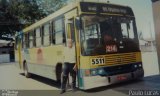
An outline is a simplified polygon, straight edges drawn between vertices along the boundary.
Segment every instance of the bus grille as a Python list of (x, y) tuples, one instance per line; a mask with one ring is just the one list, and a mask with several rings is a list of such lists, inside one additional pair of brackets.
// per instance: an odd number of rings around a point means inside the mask
[(120, 65), (125, 64), (136, 63), (137, 62), (136, 57), (136, 53), (125, 53), (123, 54), (114, 54), (106, 56), (104, 57), (106, 58), (105, 61), (108, 66), (109, 66), (112, 65), (110, 66), (115, 65)]

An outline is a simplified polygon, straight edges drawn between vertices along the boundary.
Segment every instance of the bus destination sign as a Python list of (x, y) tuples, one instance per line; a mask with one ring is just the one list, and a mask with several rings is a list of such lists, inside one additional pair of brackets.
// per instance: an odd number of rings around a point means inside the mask
[(131, 9), (132, 8), (121, 6), (109, 4), (96, 3), (82, 2), (81, 2), (80, 6), (81, 4), (81, 11), (84, 12), (88, 12), (103, 13), (118, 14), (125, 14), (133, 16), (133, 13)]
[(120, 8), (122, 9), (119, 8), (116, 8), (104, 6), (103, 5), (102, 10), (103, 12), (116, 13), (126, 14), (127, 12), (127, 10), (125, 9)]

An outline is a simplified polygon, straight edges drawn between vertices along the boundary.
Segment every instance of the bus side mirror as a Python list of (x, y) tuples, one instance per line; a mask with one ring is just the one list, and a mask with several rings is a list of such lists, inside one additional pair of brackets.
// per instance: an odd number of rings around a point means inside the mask
[(78, 30), (82, 29), (82, 24), (80, 18), (81, 17), (76, 17), (75, 22), (76, 27)]

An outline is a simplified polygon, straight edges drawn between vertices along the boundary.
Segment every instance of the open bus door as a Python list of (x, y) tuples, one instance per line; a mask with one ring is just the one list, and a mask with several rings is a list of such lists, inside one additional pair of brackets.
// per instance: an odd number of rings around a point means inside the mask
[(22, 45), (21, 46), (22, 42), (22, 39), (21, 41), (22, 37), (21, 32), (17, 37), (17, 42), (18, 46), (17, 51), (18, 49), (18, 59), (19, 63), (18, 61), (20, 69), (22, 68), (22, 55), (21, 51), (22, 47), (21, 49)]
[(67, 33), (67, 38), (72, 39), (73, 40), (73, 44), (75, 48), (76, 52), (76, 58), (77, 72), (77, 83), (76, 81), (77, 84), (75, 85), (79, 86), (79, 72), (78, 71), (80, 67), (78, 66), (80, 66), (79, 55), (80, 53), (78, 45), (79, 47), (79, 43), (76, 41), (80, 41), (78, 39), (78, 33), (76, 31), (75, 22), (75, 18), (73, 17), (74, 18), (67, 19), (67, 23), (66, 28), (67, 26), (67, 30), (66, 35)]

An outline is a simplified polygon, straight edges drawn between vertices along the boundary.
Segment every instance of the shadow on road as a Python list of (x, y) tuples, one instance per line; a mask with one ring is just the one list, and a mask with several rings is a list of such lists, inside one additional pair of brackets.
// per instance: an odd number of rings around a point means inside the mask
[[(32, 73), (30, 78), (42, 83), (44, 83), (48, 85), (53, 87), (60, 88), (60, 83), (57, 83), (56, 81), (43, 77), (33, 74)], [(20, 73), (20, 75), (25, 76), (24, 73)]]
[[(99, 92), (106, 91), (110, 89), (112, 89), (112, 90), (127, 94), (129, 93), (127, 92), (131, 89), (135, 89), (140, 87), (138, 86), (142, 86), (141, 85), (145, 87), (144, 85), (147, 85), (147, 81), (148, 82), (145, 78), (143, 81), (143, 79), (141, 80), (133, 80), (120, 83), (106, 86), (95, 88), (87, 90), (76, 90), (79, 91), (87, 93), (94, 93)], [(39, 82), (44, 83), (50, 86), (55, 87), (59, 89), (60, 89), (60, 84), (53, 80), (46, 78), (36, 75), (32, 74), (31, 79), (33, 79)], [(20, 73), (20, 75), (24, 76), (24, 73)]]
[(0, 63), (0, 66), (4, 66), (11, 65), (15, 65), (11, 63)]
[(87, 90), (83, 90), (83, 91), (88, 93), (99, 92), (111, 89), (117, 91), (128, 90), (126, 89), (130, 90), (127, 88), (123, 88), (126, 86), (128, 86), (136, 84), (141, 82), (145, 82), (142, 80), (130, 80), (132, 81), (128, 81), (119, 83), (106, 86), (99, 87)]

